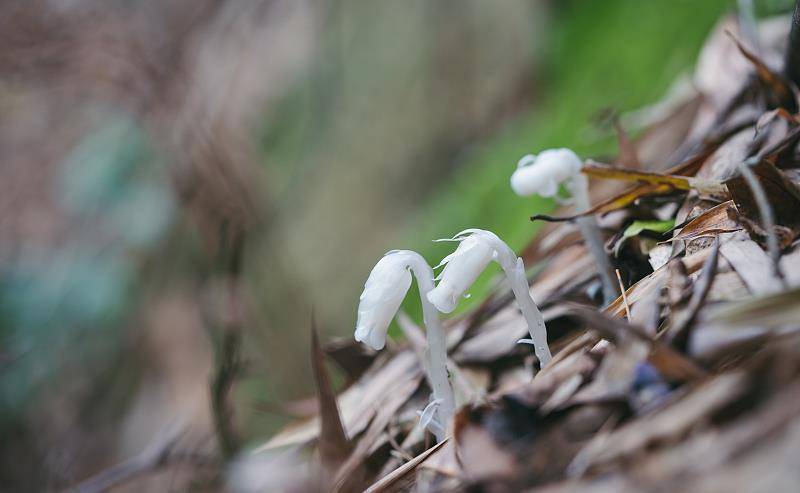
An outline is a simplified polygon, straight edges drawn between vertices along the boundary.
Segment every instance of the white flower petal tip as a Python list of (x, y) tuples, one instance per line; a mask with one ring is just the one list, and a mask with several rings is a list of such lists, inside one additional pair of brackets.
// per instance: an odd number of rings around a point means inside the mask
[(557, 194), (559, 186), (573, 176), (580, 172), (582, 165), (582, 161), (572, 150), (564, 148), (545, 150), (536, 156), (526, 155), (518, 162), (518, 167), (510, 179), (511, 187), (516, 194), (521, 196), (540, 195), (546, 197), (551, 197)]
[(379, 331), (362, 326), (356, 328), (355, 336), (355, 340), (365, 344), (375, 350), (381, 350), (385, 347), (386, 337), (386, 332)]
[(404, 251), (392, 251), (383, 256), (372, 270), (365, 284), (358, 308), (358, 318), (354, 335), (356, 340), (378, 350), (384, 347), (389, 325), (397, 312), (411, 284), (411, 275), (408, 264), (408, 257)]
[(458, 295), (451, 289), (442, 286), (440, 281), (440, 286), (435, 288), (428, 293), (427, 296), (428, 301), (436, 307), (436, 309), (443, 313), (450, 313), (456, 308), (458, 301)]

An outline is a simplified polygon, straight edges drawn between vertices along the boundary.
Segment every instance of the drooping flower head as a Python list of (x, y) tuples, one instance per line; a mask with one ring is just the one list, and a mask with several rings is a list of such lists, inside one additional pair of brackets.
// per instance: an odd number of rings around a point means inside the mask
[(459, 233), (451, 239), (442, 241), (458, 241), (459, 245), (455, 251), (443, 259), (439, 266), (444, 265), (444, 269), (440, 275), (438, 285), (427, 293), (427, 299), (440, 311), (448, 313), (454, 310), (459, 300), (491, 261), (496, 261), (502, 268), (527, 324), (536, 353), (542, 365), (546, 365), (552, 358), (547, 342), (547, 336), (544, 320), (530, 293), (530, 287), (526, 277), (524, 263), (507, 244), (492, 232), (479, 229), (469, 229)]
[(445, 335), (437, 310), (426, 296), (434, 289), (433, 270), (421, 255), (411, 250), (395, 250), (387, 253), (373, 268), (367, 280), (359, 302), (355, 339), (377, 350), (382, 349), (385, 345), (388, 327), (399, 308), (411, 284), (412, 276), (416, 278), (421, 298), (422, 309), (428, 344), (425, 353), (425, 368), (432, 393), (432, 401), (422, 414), (421, 424), (435, 434), (438, 441), (444, 440), (447, 424), (455, 411), (455, 397), (449, 380), (447, 368), (447, 347)]
[(520, 159), (517, 169), (512, 175), (510, 180), (512, 189), (517, 195), (528, 196), (537, 194), (544, 197), (552, 197), (557, 194), (560, 185), (581, 171), (582, 161), (572, 150), (564, 148), (544, 150), (537, 155), (527, 155)]
[(407, 257), (402, 251), (391, 251), (382, 257), (372, 270), (365, 284), (363, 293), (360, 298), (355, 335), (355, 339), (368, 345), (377, 351), (385, 346), (386, 335), (391, 321), (397, 312), (410, 286), (412, 280)]
[(444, 269), (438, 277), (439, 281), (436, 287), (428, 293), (428, 300), (440, 311), (444, 313), (451, 313), (456, 307), (459, 300), (467, 291), (491, 261), (498, 259), (498, 243), (505, 244), (491, 232), (479, 229), (469, 229), (459, 233), (451, 239), (442, 241), (458, 241), (459, 245), (455, 251), (444, 258), (437, 268), (444, 265)]

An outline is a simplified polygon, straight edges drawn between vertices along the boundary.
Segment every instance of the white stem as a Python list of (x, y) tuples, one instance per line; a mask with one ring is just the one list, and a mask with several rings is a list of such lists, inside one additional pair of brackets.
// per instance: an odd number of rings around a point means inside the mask
[(453, 391), (449, 381), (446, 365), (447, 359), (447, 351), (445, 333), (438, 315), (438, 311), (426, 296), (434, 287), (434, 277), (432, 268), (420, 255), (414, 252), (408, 252), (408, 264), (417, 281), (419, 288), (428, 345), (426, 355), (428, 362), (427, 374), (432, 390), (434, 400), (441, 400), (437, 410), (438, 417), (443, 426), (444, 430), (436, 434), (437, 441), (442, 441), (450, 419), (455, 412), (455, 401)]
[(552, 358), (547, 341), (547, 333), (543, 317), (538, 307), (530, 295), (530, 289), (525, 272), (524, 264), (521, 258), (517, 258), (516, 266), (510, 270), (506, 270), (506, 274), (508, 278), (515, 296), (522, 312), (526, 320), (531, 338), (534, 344), (535, 353), (543, 368), (549, 363)]
[[(603, 242), (599, 227), (593, 215), (578, 217), (576, 223), (584, 239), (585, 244), (597, 265), (597, 269), (601, 279), (605, 304), (607, 305), (615, 300), (619, 296), (614, 280), (614, 271), (612, 266), (603, 246)], [(588, 186), (588, 179), (582, 173), (578, 173), (566, 184), (575, 200), (576, 212), (581, 213), (591, 208)]]
[(490, 240), (497, 255), (497, 261), (503, 269), (510, 284), (514, 295), (527, 324), (536, 355), (540, 362), (540, 367), (544, 368), (552, 358), (547, 341), (547, 334), (543, 316), (531, 295), (523, 262), (506, 243), (493, 235), (486, 235)]

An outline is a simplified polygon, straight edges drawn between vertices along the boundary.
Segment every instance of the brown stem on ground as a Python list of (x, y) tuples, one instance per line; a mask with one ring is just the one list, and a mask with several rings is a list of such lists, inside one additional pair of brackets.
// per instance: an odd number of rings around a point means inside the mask
[(211, 382), (211, 405), (216, 436), (222, 457), (229, 460), (240, 448), (240, 440), (235, 426), (234, 409), (232, 398), (233, 388), (243, 368), (240, 353), (243, 319), (239, 289), (241, 259), (243, 247), (243, 236), (224, 228), (220, 234), (221, 238), (219, 259), (226, 276), (226, 306), (221, 340), (217, 346), (215, 370)]

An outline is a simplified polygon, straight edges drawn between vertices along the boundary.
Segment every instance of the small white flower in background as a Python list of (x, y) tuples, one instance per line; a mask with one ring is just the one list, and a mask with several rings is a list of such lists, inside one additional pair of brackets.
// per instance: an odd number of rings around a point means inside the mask
[(540, 195), (544, 197), (556, 197), (560, 185), (579, 173), (582, 167), (582, 162), (575, 152), (566, 148), (544, 150), (537, 155), (527, 155), (520, 159), (516, 170), (511, 177), (511, 187), (517, 195), (523, 196)]
[(411, 284), (412, 279), (408, 264), (404, 257), (397, 252), (393, 251), (387, 253), (373, 268), (365, 284), (364, 290), (360, 298), (355, 335), (355, 339), (366, 344), (376, 350), (384, 348), (388, 328), (404, 299)]
[[(583, 162), (573, 150), (565, 148), (543, 150), (538, 156), (527, 155), (522, 158), (510, 179), (511, 188), (519, 196), (537, 195), (554, 198), (557, 202), (562, 203), (558, 195), (560, 185), (564, 184), (571, 195), (578, 212), (583, 213), (591, 209), (588, 178), (582, 173)], [(586, 215), (577, 218), (576, 223), (582, 234), (586, 245), (595, 260), (602, 284), (605, 303), (610, 303), (617, 297), (618, 289), (614, 281), (612, 265), (603, 247), (603, 237), (593, 216)]]

